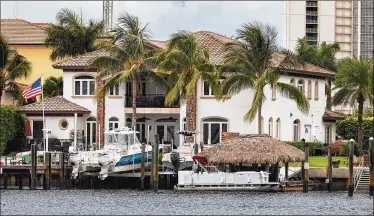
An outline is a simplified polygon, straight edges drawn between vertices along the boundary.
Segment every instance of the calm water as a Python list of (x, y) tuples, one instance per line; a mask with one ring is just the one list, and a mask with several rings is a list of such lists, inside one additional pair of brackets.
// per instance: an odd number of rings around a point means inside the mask
[(196, 214), (212, 215), (225, 214), (246, 214), (261, 214), (265, 215), (274, 214), (290, 215), (301, 214), (306, 215), (310, 214), (319, 215), (365, 215), (372, 214), (373, 210), (373, 198), (366, 193), (355, 193), (353, 197), (348, 197), (346, 192), (336, 192), (332, 193), (324, 192), (312, 192), (305, 194), (299, 192), (279, 193), (229, 192), (186, 192), (160, 191), (156, 193), (150, 191), (124, 190), (55, 190), (53, 191), (1, 190), (1, 215), (12, 214), (18, 214), (22, 215), (33, 214), (52, 214), (56, 215), (67, 214), (95, 215), (122, 214), (136, 215), (143, 214)]

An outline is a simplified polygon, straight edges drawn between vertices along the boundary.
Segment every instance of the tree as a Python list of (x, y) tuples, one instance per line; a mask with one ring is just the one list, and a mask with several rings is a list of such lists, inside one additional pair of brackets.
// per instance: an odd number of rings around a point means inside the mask
[(9, 89), (13, 92), (21, 92), (18, 85), (14, 81), (21, 78), (27, 78), (31, 72), (32, 68), (31, 63), (22, 55), (18, 54), (16, 50), (11, 50), (5, 38), (0, 34), (0, 52), (2, 53), (2, 57), (0, 65), (0, 102), (1, 100), (5, 89)]
[(145, 60), (148, 56), (149, 53), (145, 51), (145, 40), (149, 38), (149, 32), (147, 25), (142, 27), (138, 17), (123, 12), (119, 17), (117, 26), (113, 29), (114, 37), (113, 44), (105, 47), (109, 54), (108, 56), (99, 57), (91, 63), (90, 67), (98, 68), (99, 71), (96, 77), (97, 82), (103, 79), (107, 79), (103, 85), (98, 88), (95, 94), (97, 98), (102, 98), (109, 89), (120, 83), (127, 82), (132, 82), (132, 127), (136, 126), (136, 108), (139, 85), (142, 79), (144, 79), (149, 82), (154, 82), (160, 84), (160, 86), (165, 86), (166, 82), (163, 78), (153, 71), (149, 64)]
[(57, 24), (51, 24), (46, 30), (47, 35), (46, 42), (47, 46), (52, 46), (53, 50), (50, 56), (51, 60), (62, 59), (68, 57), (72, 57), (89, 52), (96, 50), (99, 46), (95, 43), (98, 37), (103, 33), (104, 29), (104, 25), (103, 21), (98, 22), (93, 20), (89, 20), (88, 25), (86, 25), (82, 16), (69, 9), (65, 8), (58, 12), (56, 17), (57, 21)]
[(50, 77), (46, 79), (44, 84), (43, 87), (43, 93), (45, 98), (53, 97), (61, 95), (63, 95), (63, 77), (61, 76), (57, 77)]
[(171, 39), (167, 43), (167, 49), (161, 51), (154, 56), (152, 60), (157, 63), (157, 71), (169, 73), (168, 79), (168, 83), (171, 88), (166, 97), (165, 103), (170, 104), (177, 100), (181, 101), (186, 100), (186, 116), (187, 130), (192, 131), (196, 131), (196, 85), (199, 79), (209, 82), (214, 88), (216, 84), (215, 79), (216, 70), (215, 66), (210, 63), (208, 52), (200, 48), (193, 33), (185, 31), (180, 31), (171, 35)]
[[(230, 74), (223, 82), (220, 88), (219, 99), (227, 100), (223, 95), (230, 96), (234, 95), (248, 88), (253, 88), (255, 92), (251, 107), (244, 117), (246, 121), (253, 121), (257, 112), (258, 118), (258, 133), (261, 133), (262, 124), (261, 117), (262, 105), (266, 98), (264, 94), (264, 89), (266, 85), (270, 85), (271, 89), (275, 88), (282, 94), (287, 94), (290, 98), (296, 102), (298, 108), (304, 113), (308, 113), (309, 109), (309, 103), (303, 92), (302, 92), (294, 85), (278, 82), (281, 72), (283, 68), (291, 68), (298, 64), (296, 57), (290, 51), (283, 51), (280, 53), (276, 45), (277, 32), (274, 27), (264, 24), (255, 22), (246, 24), (241, 28), (236, 30), (237, 34), (237, 40), (227, 43), (226, 48), (225, 63), (221, 70)], [(280, 64), (276, 65), (272, 59), (278, 55), (283, 59)]]
[(333, 105), (349, 105), (354, 106), (357, 101), (358, 105), (358, 136), (359, 154), (362, 155), (363, 147), (363, 105), (365, 101), (371, 105), (373, 105), (373, 82), (372, 84), (373, 76), (372, 72), (373, 68), (373, 61), (366, 58), (352, 58), (342, 59), (338, 66), (337, 74), (334, 82), (335, 86), (334, 89), (339, 89), (334, 96), (332, 102)]

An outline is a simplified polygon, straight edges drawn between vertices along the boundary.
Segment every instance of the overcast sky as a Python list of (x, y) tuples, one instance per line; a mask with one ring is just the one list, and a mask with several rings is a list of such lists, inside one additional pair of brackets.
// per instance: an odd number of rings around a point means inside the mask
[[(153, 39), (165, 40), (174, 32), (178, 30), (188, 30), (192, 31), (203, 30), (207, 30), (212, 31), (229, 36), (233, 35), (235, 31), (241, 24), (255, 20), (272, 24), (278, 29), (279, 33), (278, 41), (281, 42), (282, 8), (282, 1), (237, 1), (239, 2), (209, 1), (200, 2), (192, 1), (185, 2), (177, 1), (155, 1), (151, 2), (141, 1), (114, 1), (114, 23), (119, 13), (125, 11), (138, 16), (144, 24), (148, 23), (153, 35)], [(102, 1), (9, 1), (7, 2), (1, 1), (1, 18), (19, 18), (34, 22), (55, 22), (56, 13), (62, 8), (67, 7), (83, 14), (85, 19), (102, 19)]]

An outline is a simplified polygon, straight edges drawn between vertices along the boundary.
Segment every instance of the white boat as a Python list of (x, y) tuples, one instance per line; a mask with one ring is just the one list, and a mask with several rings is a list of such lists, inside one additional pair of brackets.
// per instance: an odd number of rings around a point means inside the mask
[[(269, 173), (261, 171), (259, 172), (251, 171), (229, 172), (224, 172), (220, 171), (214, 166), (210, 164), (203, 158), (194, 156), (194, 159), (197, 165), (201, 168), (201, 172), (191, 171), (178, 171), (178, 183), (175, 187), (175, 190), (241, 190), (272, 191), (277, 191), (279, 188), (279, 182), (269, 182)], [(203, 166), (199, 161), (203, 161), (208, 166)]]
[(177, 149), (173, 149), (170, 153), (163, 154), (162, 160), (162, 164), (167, 168), (173, 170), (181, 170), (190, 169), (193, 167), (194, 163), (192, 157), (194, 154), (194, 142), (190, 143), (192, 142), (186, 141), (189, 140), (187, 139), (193, 137), (195, 141), (196, 139), (196, 132), (182, 131), (176, 133), (184, 137), (183, 141), (184, 140), (183, 144), (178, 146)]
[[(138, 140), (136, 136), (137, 131), (129, 129), (125, 129), (117, 132), (110, 132), (106, 133), (106, 137), (110, 139), (114, 139), (114, 143), (113, 141), (108, 144), (104, 145), (103, 151), (99, 156), (98, 162), (101, 168), (99, 175), (99, 178), (103, 180), (112, 173), (125, 172), (140, 169), (141, 165), (141, 152), (142, 144)], [(145, 166), (148, 166), (150, 164), (152, 155), (152, 146), (146, 144), (145, 149)], [(115, 134), (115, 136), (112, 135)]]

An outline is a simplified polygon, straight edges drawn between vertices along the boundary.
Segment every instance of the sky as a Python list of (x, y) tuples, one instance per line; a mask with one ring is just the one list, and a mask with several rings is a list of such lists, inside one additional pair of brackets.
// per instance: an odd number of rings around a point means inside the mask
[[(152, 39), (161, 40), (166, 40), (174, 32), (178, 30), (184, 30), (195, 31), (202, 30), (213, 31), (230, 37), (235, 34), (235, 30), (243, 24), (254, 20), (271, 24), (277, 28), (279, 33), (278, 38), (278, 43), (280, 44), (282, 32), (282, 1), (202, 1), (200, 2), (194, 1), (114, 1), (113, 24), (120, 13), (125, 11), (139, 17), (143, 24), (147, 24), (152, 33)], [(27, 20), (33, 22), (55, 22), (55, 16), (60, 9), (66, 7), (82, 13), (85, 20), (91, 19), (102, 20), (102, 1), (5, 1), (1, 1), (1, 18), (18, 18)]]

